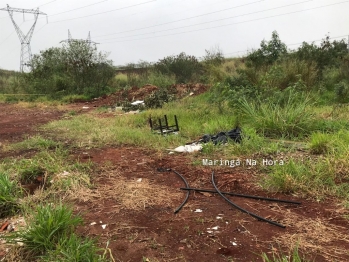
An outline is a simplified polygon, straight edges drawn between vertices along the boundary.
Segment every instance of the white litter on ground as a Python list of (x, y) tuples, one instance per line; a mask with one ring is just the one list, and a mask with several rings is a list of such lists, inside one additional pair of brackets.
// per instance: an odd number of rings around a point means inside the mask
[(144, 101), (137, 100), (137, 101), (132, 102), (131, 105), (145, 104), (144, 103)]
[(180, 146), (174, 149), (173, 151), (178, 152), (187, 152), (189, 153), (199, 151), (202, 149), (202, 145), (200, 144), (194, 144), (190, 145)]

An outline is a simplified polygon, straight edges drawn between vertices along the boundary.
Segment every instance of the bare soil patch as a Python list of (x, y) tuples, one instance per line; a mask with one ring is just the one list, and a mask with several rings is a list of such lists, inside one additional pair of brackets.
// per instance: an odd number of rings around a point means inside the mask
[[(76, 202), (76, 210), (84, 215), (86, 224), (79, 229), (80, 234), (98, 237), (102, 247), (109, 241), (109, 246), (116, 261), (142, 261), (143, 257), (160, 261), (262, 261), (260, 254), (264, 252), (270, 254), (282, 250), (286, 255), (298, 244), (301, 254), (316, 261), (345, 261), (349, 259), (348, 251), (349, 243), (347, 237), (349, 224), (337, 210), (335, 200), (320, 203), (299, 199), (293, 196), (278, 194), (268, 194), (257, 187), (255, 181), (258, 175), (253, 174), (252, 170), (229, 168), (215, 168), (217, 183), (222, 191), (301, 201), (302, 206), (232, 197), (228, 197), (236, 204), (262, 216), (285, 225), (285, 229), (277, 227), (255, 219), (232, 207), (216, 194), (204, 193), (191, 193), (188, 202), (178, 214), (173, 213), (185, 198), (185, 192), (178, 189), (184, 186), (180, 178), (172, 172), (157, 172), (158, 167), (173, 168), (185, 177), (191, 187), (212, 189), (211, 178), (212, 168), (191, 165), (193, 156), (179, 155), (157, 156), (149, 150), (125, 147), (120, 148), (93, 149), (87, 152), (89, 157), (80, 161), (93, 161), (97, 166), (96, 173), (93, 179), (96, 186), (95, 191), (99, 197)], [(127, 181), (131, 184), (140, 179), (139, 188), (149, 189), (149, 183), (144, 181), (151, 181), (151, 186), (160, 193), (147, 199), (148, 205), (143, 205), (142, 199), (134, 199), (135, 205), (123, 204), (123, 201), (134, 201), (130, 198), (137, 188), (123, 188), (129, 191), (127, 195), (117, 189), (122, 181)], [(75, 152), (73, 157), (78, 158), (84, 152)], [(195, 209), (201, 209), (203, 213), (195, 213)], [(164, 204), (155, 202), (160, 200), (165, 200)]]
[(11, 142), (17, 142), (23, 140), (23, 137), (38, 134), (38, 132), (35, 128), (40, 125), (47, 123), (50, 121), (58, 119), (64, 114), (65, 110), (58, 110), (57, 108), (49, 107), (44, 108), (40, 107), (31, 108), (27, 108), (16, 104), (0, 103), (0, 143)]

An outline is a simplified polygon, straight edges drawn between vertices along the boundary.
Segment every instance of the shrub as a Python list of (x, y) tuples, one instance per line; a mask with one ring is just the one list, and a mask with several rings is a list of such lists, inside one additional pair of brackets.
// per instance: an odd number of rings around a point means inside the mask
[(201, 73), (202, 67), (197, 58), (194, 56), (187, 55), (183, 52), (176, 56), (169, 56), (162, 59), (155, 63), (154, 68), (157, 71), (163, 74), (170, 75), (175, 75), (177, 83), (186, 83), (192, 80), (197, 77)]
[(342, 81), (335, 85), (335, 101), (338, 103), (348, 103), (349, 101), (349, 85), (347, 81)]
[(168, 90), (164, 88), (161, 88), (156, 91), (152, 93), (152, 94), (145, 98), (144, 103), (147, 109), (148, 108), (161, 108), (165, 102), (166, 103), (167, 103), (174, 100), (174, 95), (169, 94)]

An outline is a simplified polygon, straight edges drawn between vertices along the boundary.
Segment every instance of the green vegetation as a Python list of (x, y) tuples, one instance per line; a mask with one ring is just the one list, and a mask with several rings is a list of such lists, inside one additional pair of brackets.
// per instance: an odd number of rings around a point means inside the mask
[(10, 180), (9, 176), (5, 173), (0, 172), (0, 218), (7, 217), (5, 216), (13, 215), (19, 208), (18, 202), (18, 198), (20, 194), (20, 191), (18, 187), (15, 182)]
[(82, 223), (81, 218), (72, 215), (72, 209), (60, 204), (56, 206), (50, 205), (38, 206), (37, 209), (28, 216), (29, 220), (28, 223), (29, 225), (27, 230), (20, 231), (12, 236), (23, 242), (28, 250), (29, 251), (37, 255), (43, 255), (48, 250), (54, 250), (61, 239), (68, 237), (71, 235), (75, 227)]
[(280, 253), (282, 254), (276, 254), (274, 252), (271, 259), (266, 253), (264, 253), (262, 255), (263, 262), (305, 262), (309, 261), (304, 258), (302, 258), (298, 251), (298, 247), (294, 249), (291, 255), (287, 255)]

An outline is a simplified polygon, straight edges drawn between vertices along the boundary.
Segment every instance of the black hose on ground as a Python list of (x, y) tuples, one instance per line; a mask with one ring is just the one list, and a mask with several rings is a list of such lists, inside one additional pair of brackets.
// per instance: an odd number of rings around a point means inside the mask
[[(278, 226), (282, 228), (285, 228), (285, 226), (273, 221), (267, 219), (259, 216), (242, 208), (231, 201), (222, 194), (217, 187), (214, 180), (214, 170), (212, 173), (212, 183), (214, 187), (218, 194), (230, 204), (242, 212), (246, 213), (259, 220), (261, 220), (268, 223)], [(188, 191), (189, 193), (189, 190)]]
[[(269, 198), (257, 196), (248, 195), (232, 193), (228, 192), (220, 192), (223, 193), (221, 194), (234, 196), (241, 197), (254, 199), (261, 200), (277, 202), (285, 203), (296, 204), (300, 205), (302, 203), (300, 202), (292, 201), (288, 200), (284, 200), (280, 199)], [(185, 190), (201, 192), (215, 193), (219, 193), (217, 191), (205, 189), (191, 188), (180, 188), (181, 190)]]
[[(183, 181), (186, 187), (189, 188), (188, 182), (187, 182), (183, 176), (176, 171), (169, 168), (167, 169), (160, 168), (156, 169), (160, 172), (164, 172), (166, 171), (170, 172), (171, 171), (178, 175)], [(188, 190), (185, 198), (181, 205), (174, 211), (175, 214), (179, 212), (183, 207), (186, 203), (189, 197), (190, 193), (190, 191)]]

